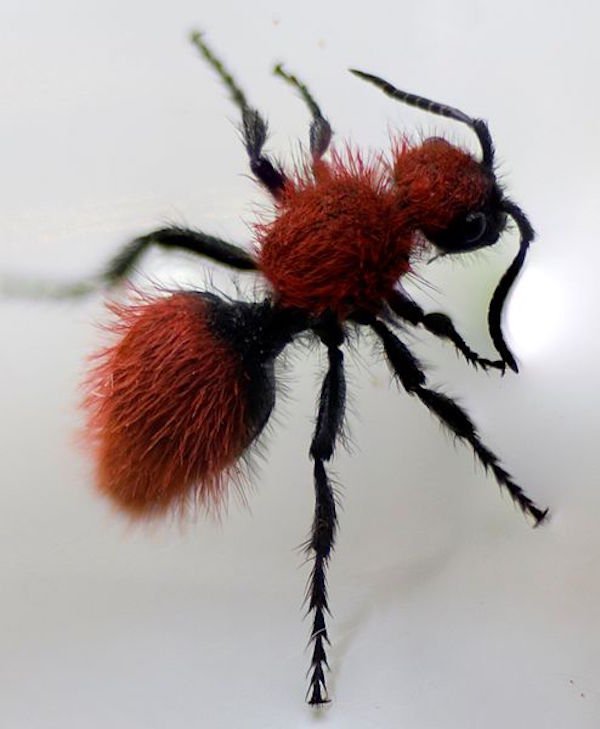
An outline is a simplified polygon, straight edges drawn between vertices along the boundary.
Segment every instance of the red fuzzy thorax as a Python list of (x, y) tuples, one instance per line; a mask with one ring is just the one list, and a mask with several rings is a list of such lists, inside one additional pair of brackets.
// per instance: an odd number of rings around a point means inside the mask
[(407, 227), (406, 211), (400, 206), (388, 168), (383, 161), (363, 162), (356, 153), (348, 152), (344, 158), (334, 153), (331, 163), (318, 162), (312, 172), (305, 171), (294, 183), (288, 185), (279, 203), (276, 218), (271, 222), (257, 226), (259, 245), (259, 266), (283, 305), (301, 308), (317, 315), (328, 309), (334, 312), (342, 319), (355, 310), (378, 311), (400, 277), (409, 270), (409, 259), (414, 246), (414, 234)]
[(96, 453), (97, 485), (123, 510), (133, 516), (150, 516), (171, 508), (180, 509), (190, 502), (216, 506), (222, 499), (227, 479), (252, 436), (247, 421), (244, 374), (239, 357), (229, 344), (216, 334), (210, 322), (210, 303), (199, 294), (181, 293), (131, 305), (110, 305), (115, 318), (109, 330), (119, 336), (115, 344), (101, 352), (86, 384), (87, 395), (85, 404), (88, 414), (87, 436)]

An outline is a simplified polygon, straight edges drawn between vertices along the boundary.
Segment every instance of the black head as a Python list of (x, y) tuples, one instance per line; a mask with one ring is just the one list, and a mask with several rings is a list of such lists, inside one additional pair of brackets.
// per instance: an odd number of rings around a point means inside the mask
[(495, 244), (507, 225), (507, 215), (503, 207), (503, 193), (494, 179), (488, 194), (483, 203), (475, 209), (461, 213), (451, 221), (449, 225), (442, 230), (427, 234), (430, 240), (443, 255), (467, 253)]

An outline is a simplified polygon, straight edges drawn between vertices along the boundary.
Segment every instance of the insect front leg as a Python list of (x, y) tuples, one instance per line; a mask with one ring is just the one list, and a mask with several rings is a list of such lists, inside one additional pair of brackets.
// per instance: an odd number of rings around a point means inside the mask
[(395, 291), (392, 296), (388, 298), (388, 303), (393, 312), (403, 319), (415, 325), (420, 325), (435, 336), (449, 340), (471, 365), (480, 367), (485, 370), (491, 368), (498, 369), (504, 374), (506, 363), (502, 360), (492, 360), (481, 357), (469, 347), (465, 341), (456, 330), (452, 321), (447, 315), (437, 312), (426, 314), (422, 308), (414, 301), (399, 291)]
[(309, 612), (313, 612), (313, 624), (311, 634), (313, 649), (311, 660), (309, 693), (308, 702), (313, 705), (320, 705), (328, 702), (325, 676), (325, 670), (328, 666), (325, 645), (329, 643), (325, 615), (329, 611), (326, 581), (326, 570), (334, 545), (337, 527), (336, 503), (334, 493), (323, 463), (332, 459), (336, 441), (341, 429), (344, 412), (346, 389), (342, 352), (340, 348), (344, 334), (336, 322), (318, 332), (328, 351), (329, 366), (321, 391), (316, 425), (310, 449), (310, 455), (314, 462), (315, 508), (312, 533), (307, 545), (307, 550), (315, 555), (307, 593)]
[(372, 320), (371, 327), (381, 339), (387, 359), (394, 373), (408, 393), (416, 395), (423, 404), (456, 436), (470, 445), (475, 455), (485, 469), (491, 471), (500, 487), (506, 488), (513, 500), (524, 513), (534, 519), (536, 527), (546, 518), (548, 510), (539, 508), (500, 464), (497, 456), (482, 443), (475, 425), (465, 411), (452, 399), (425, 386), (426, 380), (422, 367), (406, 345), (379, 320)]

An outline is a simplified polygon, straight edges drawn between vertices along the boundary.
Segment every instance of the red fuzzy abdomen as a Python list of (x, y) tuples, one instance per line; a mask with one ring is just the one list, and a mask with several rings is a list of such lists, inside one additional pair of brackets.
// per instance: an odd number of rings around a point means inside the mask
[(109, 329), (120, 336), (116, 343), (98, 355), (97, 364), (87, 381), (88, 440), (95, 451), (98, 487), (132, 516), (146, 516), (185, 506), (187, 502), (217, 503), (221, 500), (227, 477), (257, 431), (249, 423), (247, 411), (248, 387), (240, 358), (230, 344), (219, 337), (211, 324), (211, 302), (199, 294), (182, 293), (129, 306), (115, 305), (111, 307), (117, 318)]
[(270, 223), (258, 226), (260, 268), (284, 305), (298, 307), (318, 314), (329, 308), (343, 318), (357, 310), (377, 311), (398, 280), (409, 268), (409, 259), (413, 245), (413, 235), (407, 228), (405, 215), (385, 175), (375, 166), (366, 166), (358, 157), (343, 161), (335, 156), (331, 167), (321, 163), (314, 179), (300, 182), (286, 191), (276, 218)]

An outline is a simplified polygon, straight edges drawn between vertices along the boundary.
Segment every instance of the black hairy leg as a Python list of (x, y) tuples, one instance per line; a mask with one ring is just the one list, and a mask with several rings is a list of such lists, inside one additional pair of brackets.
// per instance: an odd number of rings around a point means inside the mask
[(426, 378), (421, 365), (408, 348), (383, 322), (374, 319), (371, 323), (371, 327), (381, 339), (387, 359), (394, 373), (408, 393), (416, 395), (419, 399), (455, 436), (468, 443), (485, 469), (491, 471), (500, 487), (506, 488), (512, 499), (525, 514), (532, 517), (536, 526), (544, 520), (549, 512), (538, 507), (513, 480), (509, 473), (500, 465), (498, 457), (482, 443), (475, 425), (465, 411), (450, 398), (425, 386)]
[(452, 320), (447, 315), (437, 312), (426, 314), (422, 308), (414, 301), (399, 291), (395, 291), (388, 299), (389, 306), (396, 315), (414, 325), (420, 325), (435, 336), (449, 340), (471, 365), (482, 367), (483, 371), (491, 368), (497, 369), (504, 373), (506, 364), (503, 360), (492, 360), (481, 357), (469, 347), (465, 341), (456, 330)]
[(297, 89), (311, 112), (312, 120), (309, 131), (310, 150), (314, 160), (320, 159), (327, 150), (331, 140), (332, 134), (332, 130), (328, 120), (324, 117), (320, 108), (305, 84), (299, 80), (296, 76), (286, 72), (281, 64), (277, 64), (274, 68), (274, 73), (282, 78), (293, 87)]
[(344, 338), (343, 331), (337, 322), (332, 321), (318, 328), (317, 333), (327, 348), (329, 366), (321, 390), (316, 425), (310, 449), (310, 455), (314, 462), (315, 510), (311, 536), (306, 550), (313, 555), (314, 559), (307, 592), (308, 611), (314, 616), (311, 633), (312, 650), (308, 696), (309, 705), (320, 705), (328, 702), (325, 673), (328, 668), (326, 645), (330, 643), (326, 625), (326, 615), (329, 611), (326, 578), (326, 569), (334, 546), (337, 524), (335, 496), (324, 465), (332, 456), (343, 423), (346, 389), (343, 361), (343, 354), (340, 348)]
[(68, 283), (58, 283), (4, 278), (0, 282), (0, 291), (3, 295), (33, 298), (75, 298), (87, 295), (101, 288), (113, 286), (128, 278), (147, 249), (154, 244), (166, 248), (175, 248), (197, 254), (240, 271), (256, 271), (257, 264), (250, 254), (238, 246), (196, 230), (178, 227), (166, 227), (137, 238), (125, 245), (119, 253), (109, 262), (101, 273), (78, 282)]
[(205, 42), (201, 33), (195, 31), (191, 36), (191, 40), (208, 63), (216, 72), (230, 93), (232, 100), (241, 112), (243, 141), (249, 158), (251, 170), (255, 177), (277, 198), (285, 186), (286, 179), (282, 170), (272, 163), (262, 151), (268, 135), (268, 125), (259, 112), (248, 104), (245, 94), (238, 85), (233, 77)]
[(212, 260), (236, 269), (245, 271), (256, 270), (257, 266), (253, 258), (242, 248), (223, 240), (196, 230), (178, 227), (166, 227), (137, 238), (126, 245), (110, 262), (101, 276), (104, 282), (109, 285), (117, 283), (128, 276), (146, 250), (153, 245), (158, 245), (165, 248), (176, 248), (201, 255)]

